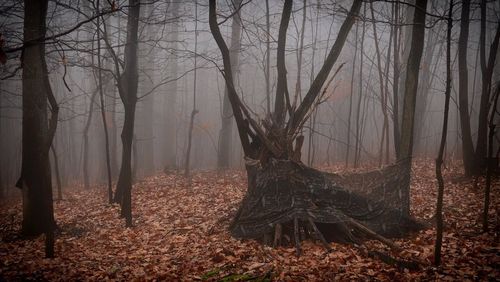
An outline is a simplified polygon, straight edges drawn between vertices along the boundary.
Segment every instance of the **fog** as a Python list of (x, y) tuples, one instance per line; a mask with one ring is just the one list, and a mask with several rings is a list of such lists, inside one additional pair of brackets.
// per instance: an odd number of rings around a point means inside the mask
[[(221, 53), (214, 40), (208, 24), (208, 1), (141, 1), (139, 25), (138, 71), (139, 75), (132, 162), (135, 180), (159, 173), (185, 169), (189, 128), (193, 105), (198, 112), (194, 115), (190, 161), (190, 170), (217, 170), (225, 90)], [(369, 3), (364, 5), (330, 74), (333, 80), (325, 89), (325, 97), (303, 129), (302, 162), (315, 167), (338, 165), (353, 167), (365, 164), (380, 165), (392, 163), (395, 159), (393, 133), (394, 50), (393, 39), (395, 25), (399, 41), (399, 108), (401, 112), (405, 73), (410, 47), (413, 6), (400, 4), (399, 23), (393, 24), (393, 5), (388, 2), (374, 2), (372, 15)], [(60, 108), (57, 131), (53, 143), (63, 187), (83, 186), (86, 173), (90, 185), (104, 184), (106, 180), (106, 161), (105, 138), (99, 93), (97, 30), (95, 17), (97, 1), (49, 1), (47, 17), (47, 36), (73, 31), (45, 42), (47, 64), (51, 86)], [(257, 121), (262, 121), (273, 111), (277, 80), (277, 44), (283, 1), (269, 0), (270, 39), (269, 94), (266, 90), (266, 1), (244, 1), (241, 6), (228, 1), (218, 1), (218, 19), (221, 31), (228, 45), (231, 41), (232, 25), (236, 7), (241, 13), (240, 47), (236, 52), (240, 62), (233, 69), (237, 90), (242, 100)], [(351, 5), (349, 1), (294, 1), (286, 38), (285, 59), (289, 94), (302, 99), (323, 64)], [(447, 13), (448, 5), (442, 1), (430, 1), (427, 20), (424, 50), (420, 70), (415, 119), (414, 157), (435, 158), (441, 136), (444, 106), (446, 22), (437, 17)], [(100, 30), (107, 36), (99, 42), (104, 96), (104, 110), (109, 138), (110, 157), (113, 180), (117, 179), (121, 161), (121, 142), (120, 135), (124, 120), (124, 110), (117, 88), (115, 64), (124, 64), (123, 60), (113, 58), (123, 55), (127, 31), (127, 1), (111, 1), (120, 9), (103, 15)], [(1, 66), (0, 95), (0, 185), (7, 194), (17, 193), (14, 187), (21, 169), (22, 114), (21, 52), (9, 52), (7, 63)], [(479, 61), (480, 10), (472, 5), (467, 58), (469, 82), (470, 121), (474, 141), (477, 130), (481, 88), (481, 71)], [(461, 133), (458, 106), (458, 80), (457, 44), (451, 44), (453, 76), (446, 156), (459, 160), (462, 156)], [(22, 45), (23, 17), (23, 2), (11, 0), (0, 3), (0, 29), (6, 50)], [(229, 168), (243, 169), (245, 162), (237, 129), (233, 121), (229, 146)], [(486, 43), (487, 51), (493, 38), (500, 7), (497, 1), (487, 10)], [(452, 41), (457, 42), (459, 35), (460, 8), (456, 7)], [(493, 83), (500, 78), (498, 62), (494, 68)], [(376, 29), (380, 58), (378, 63), (373, 21)], [(383, 134), (385, 104), (387, 118), (387, 135)], [(109, 9), (110, 3), (101, 0), (102, 11)], [(297, 80), (300, 64), (300, 88), (297, 92)], [(54, 156), (51, 152), (52, 169), (55, 174)]]

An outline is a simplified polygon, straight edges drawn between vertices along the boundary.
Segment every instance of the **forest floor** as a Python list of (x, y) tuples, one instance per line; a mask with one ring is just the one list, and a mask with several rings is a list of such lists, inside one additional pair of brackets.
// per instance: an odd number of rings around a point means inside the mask
[[(239, 241), (230, 236), (227, 227), (246, 190), (245, 175), (241, 171), (222, 172), (194, 172), (191, 188), (186, 187), (186, 180), (179, 174), (159, 174), (135, 183), (133, 192), (134, 228), (125, 228), (123, 219), (119, 219), (119, 206), (107, 204), (104, 186), (88, 190), (77, 188), (65, 190), (63, 199), (55, 204), (55, 214), (60, 230), (57, 234), (54, 259), (44, 259), (43, 236), (30, 241), (18, 237), (21, 221), (21, 203), (17, 197), (0, 203), (0, 281), (25, 280), (99, 280), (153, 280), (166, 281), (193, 280), (226, 281), (243, 280), (266, 281), (270, 280), (287, 281), (375, 280), (461, 280), (500, 280), (499, 214), (500, 210), (500, 183), (496, 179), (493, 186), (490, 219), (491, 232), (481, 234), (480, 216), (482, 209), (484, 179), (479, 179), (478, 187), (474, 189), (473, 180), (461, 177), (461, 169), (451, 164), (445, 171), (444, 217), (445, 221), (442, 267), (437, 269), (432, 266), (435, 228), (424, 230), (407, 238), (395, 240), (405, 250), (398, 256), (425, 262), (420, 270), (399, 269), (366, 255), (366, 249), (385, 250), (378, 242), (368, 242), (362, 247), (332, 243), (332, 251), (328, 252), (320, 244), (309, 241), (303, 242), (303, 254), (297, 258), (293, 247), (270, 248), (253, 241)], [(430, 218), (434, 213), (436, 198), (436, 185), (433, 160), (419, 160), (413, 166), (412, 189), (412, 212), (418, 219)]]

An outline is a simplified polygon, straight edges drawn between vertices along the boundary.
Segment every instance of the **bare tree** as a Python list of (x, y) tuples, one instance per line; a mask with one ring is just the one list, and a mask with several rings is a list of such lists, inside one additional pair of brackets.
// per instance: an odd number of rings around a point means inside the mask
[[(51, 173), (49, 157), (49, 152), (56, 129), (59, 109), (50, 85), (45, 58), (45, 44), (35, 40), (46, 36), (46, 21), (48, 1), (32, 0), (26, 0), (24, 4), (25, 11), (24, 22), (24, 42), (37, 42), (25, 46), (23, 50), (22, 97), (23, 102), (22, 155), (22, 164), (21, 175), (16, 186), (22, 189), (23, 199), (23, 210), (22, 233), (29, 236), (45, 233), (46, 239), (45, 253), (47, 257), (54, 257), (54, 230), (56, 226), (53, 210), (53, 203)], [(50, 106), (51, 114), (48, 118), (47, 110)]]
[(138, 77), (137, 62), (138, 26), (140, 11), (139, 0), (129, 0), (129, 8), (127, 22), (127, 38), (124, 53), (124, 69), (120, 75), (117, 58), (115, 58), (115, 68), (117, 72), (119, 94), (124, 107), (125, 115), (123, 127), (121, 135), (122, 145), (122, 161), (118, 180), (115, 193), (114, 201), (121, 203), (121, 215), (125, 218), (127, 227), (132, 227), (132, 201), (131, 197), (132, 183), (132, 145), (134, 137), (134, 132), (135, 112), (137, 100)]
[[(402, 117), (401, 134), (401, 144), (398, 161), (411, 161), (413, 148), (414, 118), (419, 75), (420, 61), (422, 56), (425, 36), (425, 23), (427, 0), (420, 1), (417, 1), (414, 11), (411, 47), (409, 54), (406, 74)], [(404, 201), (404, 214), (409, 215), (410, 201), (410, 197), (409, 186), (406, 191), (401, 191), (402, 197), (402, 201)]]
[(453, 0), (451, 0), (450, 3), (447, 24), (446, 51), (446, 78), (445, 101), (443, 123), (441, 139), (438, 155), (435, 162), (436, 177), (438, 182), (438, 192), (436, 210), (436, 238), (434, 256), (434, 265), (439, 266), (441, 262), (441, 252), (443, 233), (443, 222), (442, 213), (443, 205), (444, 183), (442, 172), (443, 157), (446, 144), (448, 125), (448, 121), (449, 105), (451, 93), (451, 83), (452, 79), (451, 74), (451, 35), (453, 23), (452, 15), (453, 11)]

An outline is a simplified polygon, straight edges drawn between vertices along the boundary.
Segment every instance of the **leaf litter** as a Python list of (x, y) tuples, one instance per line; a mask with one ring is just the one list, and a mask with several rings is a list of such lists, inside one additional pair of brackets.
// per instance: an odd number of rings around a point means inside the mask
[[(243, 171), (216, 172), (212, 171), (194, 172), (190, 188), (181, 173), (159, 174), (137, 182), (133, 189), (133, 228), (125, 228), (123, 220), (119, 216), (119, 206), (106, 204), (105, 187), (94, 187), (87, 191), (81, 188), (66, 189), (63, 200), (54, 204), (58, 227), (55, 247), (56, 259), (44, 259), (44, 236), (34, 239), (22, 239), (18, 234), (22, 218), (20, 198), (0, 202), (0, 280), (67, 280), (206, 281), (301, 281), (362, 280), (401, 281), (420, 280), (460, 281), (493, 280), (500, 279), (500, 207), (498, 198), (500, 187), (498, 179), (493, 180), (490, 216), (490, 233), (481, 233), (481, 214), (483, 205), (484, 179), (479, 178), (476, 186), (473, 179), (462, 178), (459, 164), (450, 163), (445, 170), (443, 265), (438, 268), (432, 266), (435, 229), (431, 228), (395, 241), (405, 250), (399, 256), (424, 262), (420, 270), (396, 268), (366, 254), (366, 249), (387, 251), (379, 242), (366, 242), (362, 247), (331, 243), (332, 251), (328, 252), (318, 243), (307, 241), (302, 244), (303, 254), (296, 258), (294, 246), (272, 248), (253, 241), (241, 241), (231, 237), (227, 228), (246, 191), (246, 177)], [(412, 214), (418, 218), (433, 220), (437, 192), (433, 161), (428, 158), (414, 161), (412, 176)], [(330, 167), (325, 169), (340, 171), (341, 167)]]

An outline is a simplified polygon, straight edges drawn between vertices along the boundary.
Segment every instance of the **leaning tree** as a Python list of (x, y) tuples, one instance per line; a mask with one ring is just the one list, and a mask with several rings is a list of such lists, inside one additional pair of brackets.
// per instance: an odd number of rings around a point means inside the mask
[(209, 23), (211, 32), (222, 54), (223, 64), (222, 74), (225, 78), (228, 96), (246, 160), (246, 167), (248, 179), (248, 191), (230, 227), (233, 236), (240, 238), (252, 238), (275, 244), (287, 243), (295, 244), (298, 254), (300, 254), (300, 238), (307, 234), (321, 241), (328, 247), (327, 241), (356, 242), (365, 237), (375, 238), (391, 246), (397, 247), (383, 236), (397, 236), (422, 227), (419, 223), (412, 219), (403, 210), (401, 188), (409, 187), (409, 161), (401, 161), (380, 171), (351, 176), (342, 176), (318, 171), (301, 163), (301, 149), (304, 138), (301, 133), (305, 123), (313, 111), (325, 97), (326, 89), (341, 66), (330, 76), (333, 68), (362, 5), (362, 0), (354, 1), (321, 69), (313, 81), (303, 100), (298, 103), (290, 100), (287, 84), (287, 74), (285, 58), (286, 33), (292, 9), (293, 0), (285, 0), (283, 9), (277, 44), (277, 86), (275, 96), (274, 112), (263, 120), (258, 121), (240, 98), (234, 84), (230, 52), (221, 34), (217, 20), (215, 0), (209, 0)]

